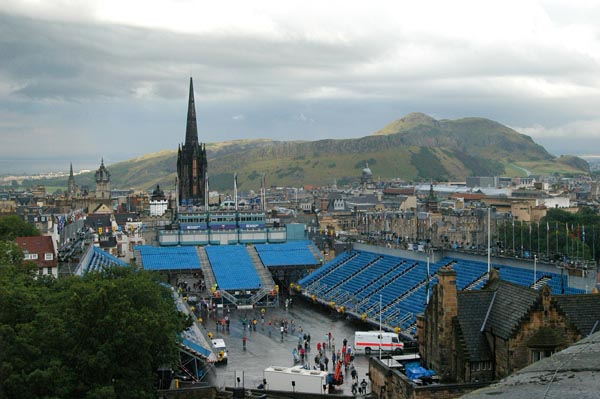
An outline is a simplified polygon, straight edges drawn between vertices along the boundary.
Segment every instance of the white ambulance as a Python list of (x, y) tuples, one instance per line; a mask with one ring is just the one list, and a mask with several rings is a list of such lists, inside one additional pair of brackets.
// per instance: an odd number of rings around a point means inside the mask
[(382, 352), (390, 352), (398, 355), (403, 353), (404, 343), (399, 340), (398, 334), (390, 332), (370, 331), (355, 331), (354, 346), (355, 353), (369, 355), (373, 352), (378, 352), (380, 349), (380, 344)]

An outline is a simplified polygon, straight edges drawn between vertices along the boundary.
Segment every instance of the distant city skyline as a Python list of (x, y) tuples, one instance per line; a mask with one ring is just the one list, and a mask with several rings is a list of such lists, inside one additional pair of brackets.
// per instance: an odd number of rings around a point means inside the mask
[(198, 2), (182, 0), (160, 0), (148, 3), (140, 0), (77, 1), (51, 0), (40, 2), (5, 0), (0, 5), (0, 55), (0, 174), (19, 172), (18, 167), (31, 160), (43, 165), (48, 161), (84, 169), (96, 168), (102, 156), (108, 164), (163, 150), (174, 150), (184, 141), (189, 77), (194, 77), (199, 140), (208, 143), (239, 139), (314, 140), (364, 137), (411, 112), (423, 112), (439, 120), (484, 116), (529, 135), (553, 154), (597, 155), (600, 151), (600, 24), (600, 1), (408, 2), (371, 1), (367, 2), (329, 1)]

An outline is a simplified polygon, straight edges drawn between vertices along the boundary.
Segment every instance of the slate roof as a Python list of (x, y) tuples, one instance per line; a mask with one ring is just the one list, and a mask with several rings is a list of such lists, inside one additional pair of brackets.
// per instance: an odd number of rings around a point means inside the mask
[(530, 313), (531, 309), (539, 299), (541, 293), (531, 288), (522, 286), (502, 280), (491, 281), (489, 288), (498, 292), (490, 306), (490, 313), (484, 328), (486, 332), (490, 332), (503, 339), (508, 340), (523, 319)]
[(116, 223), (120, 226), (125, 226), (127, 222), (137, 222), (141, 221), (137, 213), (129, 212), (126, 212), (122, 213), (116, 213), (114, 214)]
[(90, 227), (96, 231), (100, 227), (104, 228), (112, 226), (111, 219), (110, 215), (106, 214), (89, 214), (86, 218), (85, 222), (85, 226)]
[(580, 294), (578, 295), (568, 295), (554, 296), (553, 298), (556, 302), (559, 308), (584, 337), (594, 332), (600, 331), (600, 294)]
[(487, 361), (491, 359), (489, 348), (485, 341), (485, 337), (481, 330), (487, 314), (494, 297), (495, 291), (462, 291), (458, 293), (458, 321), (461, 333), (470, 361)]
[(458, 323), (460, 327), (460, 332), (470, 361), (486, 361), (491, 359), (490, 350), (485, 339), (483, 332), (491, 332), (496, 336), (506, 340), (510, 338), (523, 319), (528, 316), (532, 308), (539, 299), (539, 291), (501, 280), (491, 280), (486, 289), (470, 291), (461, 291), (457, 292), (458, 308)]

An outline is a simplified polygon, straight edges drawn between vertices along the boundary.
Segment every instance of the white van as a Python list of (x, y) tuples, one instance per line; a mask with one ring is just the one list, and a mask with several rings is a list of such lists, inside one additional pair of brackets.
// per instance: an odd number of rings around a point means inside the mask
[(390, 332), (370, 331), (355, 331), (354, 345), (355, 353), (369, 355), (375, 351), (379, 351), (381, 346), (381, 350), (385, 352), (391, 352), (398, 355), (402, 353), (404, 348), (404, 343), (399, 340), (398, 334)]
[(217, 357), (217, 364), (227, 364), (228, 357), (227, 350), (225, 343), (223, 339), (212, 339), (213, 349), (214, 347)]

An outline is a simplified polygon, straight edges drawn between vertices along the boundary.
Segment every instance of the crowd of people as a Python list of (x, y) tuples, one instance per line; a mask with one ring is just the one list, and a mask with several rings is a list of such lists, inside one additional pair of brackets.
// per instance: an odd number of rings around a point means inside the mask
[(241, 341), (243, 351), (252, 350), (252, 335), (257, 332), (282, 342), (297, 342), (292, 351), (292, 360), (294, 364), (301, 364), (305, 369), (326, 371), (331, 375), (342, 377), (335, 381), (345, 382), (351, 382), (352, 390), (356, 393), (362, 390), (354, 363), (354, 349), (345, 336), (336, 338), (332, 332), (325, 333), (322, 337), (317, 338), (295, 320), (292, 308), (293, 304), (292, 298), (286, 298), (280, 301), (280, 309), (262, 308), (247, 310), (239, 310), (228, 306), (220, 307), (220, 301), (211, 297), (199, 299), (194, 309), (198, 319), (206, 329), (238, 337), (241, 329)]

